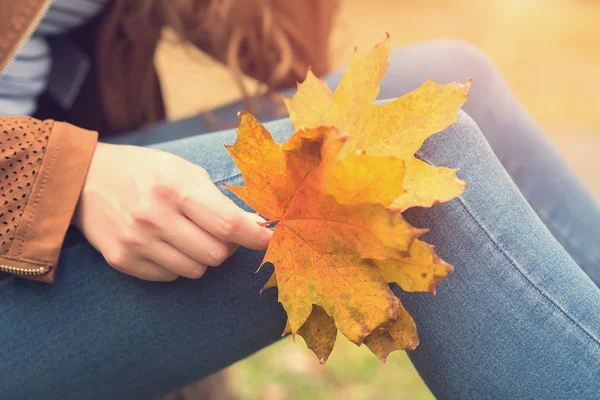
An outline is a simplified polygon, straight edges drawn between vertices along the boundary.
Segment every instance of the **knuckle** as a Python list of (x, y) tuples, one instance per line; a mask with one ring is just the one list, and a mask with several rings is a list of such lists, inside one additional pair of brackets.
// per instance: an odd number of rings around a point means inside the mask
[(239, 217), (233, 214), (224, 214), (221, 218), (219, 224), (219, 231), (222, 237), (229, 239), (233, 237), (239, 229), (240, 225), (240, 221)]
[(135, 232), (137, 231), (131, 230), (122, 230), (117, 236), (117, 242), (120, 246), (125, 248), (132, 247), (137, 247), (141, 244), (141, 240), (140, 235)]
[(175, 199), (179, 198), (180, 191), (178, 186), (175, 182), (171, 181), (167, 181), (163, 182), (157, 183), (152, 186), (151, 191), (152, 195), (156, 197), (156, 198), (168, 200)]
[(228, 256), (228, 249), (224, 244), (215, 245), (209, 252), (208, 257), (208, 264), (211, 266), (218, 266), (225, 262)]
[(117, 248), (105, 254), (105, 258), (108, 264), (112, 267), (119, 270), (127, 269), (131, 261), (128, 252), (124, 249), (118, 246)]
[(183, 194), (185, 195), (180, 196), (178, 202), (178, 208), (182, 210), (186, 210), (193, 209), (195, 205), (194, 204), (195, 200), (192, 196), (188, 194)]
[(131, 214), (131, 218), (134, 225), (154, 226), (158, 227), (160, 224), (160, 219), (156, 210), (148, 203), (145, 202), (140, 204), (132, 210)]

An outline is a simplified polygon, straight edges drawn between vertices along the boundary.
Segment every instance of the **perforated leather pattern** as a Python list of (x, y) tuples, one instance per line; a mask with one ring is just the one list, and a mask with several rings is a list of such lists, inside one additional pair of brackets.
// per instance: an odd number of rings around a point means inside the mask
[(6, 253), (12, 243), (17, 228), (37, 177), (44, 158), (49, 136), (53, 126), (53, 121), (41, 121), (28, 117), (22, 117), (10, 118), (0, 117), (0, 250), (0, 254)]

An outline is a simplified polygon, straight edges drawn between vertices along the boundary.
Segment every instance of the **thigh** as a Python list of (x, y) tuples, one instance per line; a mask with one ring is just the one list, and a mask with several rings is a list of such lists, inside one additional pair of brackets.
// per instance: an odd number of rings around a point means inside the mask
[(61, 399), (111, 399), (156, 398), (221, 369), (280, 339), (285, 325), (285, 315), (273, 292), (258, 294), (268, 277), (269, 269), (255, 274), (263, 255), (242, 248), (219, 268), (210, 269), (202, 279), (196, 281), (183, 279), (167, 284), (145, 282), (122, 274), (109, 267), (101, 255), (86, 242), (68, 247), (61, 255), (59, 272), (55, 283), (50, 286), (8, 277), (0, 282), (2, 340), (3, 354), (0, 362), (2, 398)]
[(432, 164), (459, 168), (459, 174), (470, 186), (459, 199), (427, 209), (413, 208), (404, 214), (414, 226), (431, 228), (431, 232), (423, 238), (436, 246), (436, 253), (455, 266), (455, 270), (438, 286), (437, 295), (410, 293), (401, 293), (401, 299), (415, 318), (421, 342), (420, 346), (408, 355), (436, 397), (451, 399), (524, 399), (533, 397), (547, 399), (595, 399), (600, 387), (600, 291), (551, 234), (524, 198), (502, 166), (478, 128), (469, 118), (463, 115), (455, 125), (427, 140), (417, 156)]

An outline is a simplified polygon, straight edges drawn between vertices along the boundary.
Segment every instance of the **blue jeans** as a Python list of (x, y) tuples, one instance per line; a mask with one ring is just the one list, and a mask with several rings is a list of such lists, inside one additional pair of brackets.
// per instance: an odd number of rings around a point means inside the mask
[[(422, 344), (409, 354), (421, 376), (437, 398), (476, 399), (500, 398), (597, 399), (600, 391), (600, 210), (574, 177), (561, 162), (527, 114), (520, 107), (487, 58), (461, 42), (431, 42), (394, 51), (389, 72), (383, 82), (381, 97), (397, 97), (430, 77), (443, 82), (473, 76), (474, 83), (466, 111), (452, 127), (428, 140), (416, 155), (430, 163), (460, 168), (460, 176), (471, 185), (461, 198), (429, 209), (410, 209), (405, 216), (414, 225), (433, 229), (424, 239), (436, 245), (437, 253), (456, 268), (439, 286), (437, 295), (397, 292), (417, 323)], [(216, 371), (278, 340), (286, 320), (273, 290), (258, 294), (271, 271), (266, 267), (254, 274), (263, 254), (241, 248), (223, 266), (209, 270), (201, 280), (180, 279), (172, 283), (151, 283), (132, 278), (113, 270), (77, 231), (71, 230), (63, 249), (56, 281), (52, 286), (6, 276), (0, 282), (0, 325), (2, 329), (0, 367), (0, 398), (89, 399), (154, 398)], [(203, 121), (199, 118), (164, 124), (114, 140), (151, 146), (180, 156), (207, 169), (214, 181), (242, 184), (241, 176), (222, 145), (236, 140), (234, 130), (199, 135)], [(268, 128), (280, 142), (293, 133), (291, 123), (286, 119), (267, 123)], [(339, 73), (328, 78), (333, 86), (339, 81)]]

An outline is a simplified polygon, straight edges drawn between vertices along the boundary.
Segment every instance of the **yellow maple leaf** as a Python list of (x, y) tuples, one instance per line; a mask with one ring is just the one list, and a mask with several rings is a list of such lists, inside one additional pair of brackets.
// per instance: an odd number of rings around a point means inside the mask
[(416, 325), (413, 319), (407, 311), (400, 305), (398, 319), (387, 326), (376, 330), (363, 340), (365, 345), (384, 363), (390, 353), (397, 350), (413, 350), (418, 346), (419, 342)]
[[(308, 348), (314, 352), (321, 364), (325, 364), (333, 349), (337, 334), (337, 329), (334, 321), (321, 307), (314, 305), (311, 314), (307, 320), (298, 331), (298, 335), (302, 336)], [(291, 329), (288, 320), (283, 335), (291, 333)]]
[(317, 172), (323, 174), (317, 179), (321, 184), (320, 190), (333, 196), (337, 202), (344, 204), (369, 203), (378, 203), (387, 207), (391, 205), (395, 199), (404, 194), (403, 181), (405, 177), (405, 161), (396, 157), (390, 156), (375, 157), (368, 155), (363, 151), (355, 151), (340, 158), (339, 154), (343, 150), (348, 137), (339, 133), (333, 137), (321, 137), (326, 132), (323, 128), (301, 129), (295, 132), (292, 137), (282, 144), (282, 148), (290, 153), (301, 149), (304, 143), (322, 140), (321, 153), (322, 166)]
[(384, 278), (389, 283), (397, 283), (404, 291), (411, 292), (427, 292), (436, 293), (436, 285), (441, 281), (453, 270), (452, 266), (444, 261), (435, 254), (433, 246), (419, 240), (415, 240), (411, 247), (409, 256), (396, 259), (378, 260), (373, 262), (379, 267)]
[(306, 81), (298, 85), (298, 92), (285, 102), (295, 129), (301, 129), (322, 126), (334, 126), (349, 136), (339, 156), (343, 158), (359, 149), (373, 156), (392, 156), (406, 161), (406, 172), (403, 185), (406, 192), (393, 201), (393, 207), (402, 210), (416, 206), (428, 207), (455, 198), (464, 192), (466, 184), (456, 176), (456, 170), (443, 167), (435, 167), (413, 157), (428, 137), (445, 129), (457, 120), (458, 112), (466, 100), (471, 81), (466, 84), (453, 83), (442, 85), (429, 81), (417, 89), (385, 104), (372, 105), (379, 92), (379, 82), (387, 70), (389, 55), (389, 37), (366, 54), (355, 53), (350, 65), (334, 93), (309, 70)]
[[(376, 329), (364, 339), (364, 344), (384, 363), (391, 352), (398, 350), (413, 350), (418, 346), (419, 342), (416, 325), (409, 313), (399, 304), (398, 318), (387, 325)], [(298, 335), (302, 336), (308, 348), (314, 352), (321, 364), (326, 362), (334, 347), (337, 330), (333, 319), (321, 308), (314, 305), (312, 312), (306, 321), (298, 331)], [(289, 321), (283, 334), (291, 333)]]
[(389, 38), (366, 54), (356, 54), (334, 94), (310, 72), (294, 97), (285, 102), (297, 132), (283, 144), (276, 143), (266, 129), (251, 115), (242, 113), (236, 143), (226, 147), (244, 176), (246, 187), (226, 186), (275, 226), (273, 237), (262, 264), (271, 262), (276, 270), (262, 290), (278, 286), (279, 299), (288, 315), (287, 332), (301, 335), (323, 364), (333, 349), (337, 330), (358, 345), (363, 343), (384, 362), (391, 350), (413, 350), (419, 343), (415, 322), (387, 285), (396, 282), (407, 292), (420, 291), (435, 293), (436, 286), (453, 268), (435, 254), (433, 247), (417, 238), (427, 230), (413, 228), (402, 218), (401, 211), (414, 206), (428, 206), (457, 197), (467, 187), (452, 168), (432, 166), (413, 156), (427, 138), (454, 123), (471, 83), (439, 85), (429, 81), (416, 90), (386, 104), (372, 105), (379, 92), (379, 83), (388, 68)]

